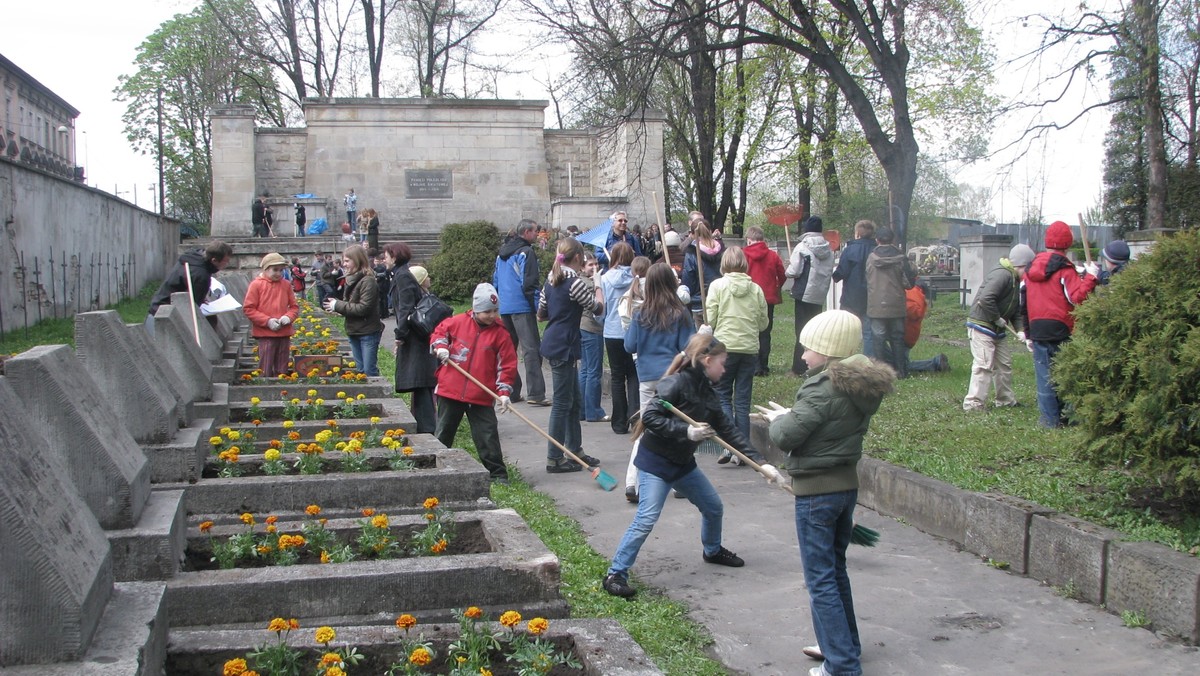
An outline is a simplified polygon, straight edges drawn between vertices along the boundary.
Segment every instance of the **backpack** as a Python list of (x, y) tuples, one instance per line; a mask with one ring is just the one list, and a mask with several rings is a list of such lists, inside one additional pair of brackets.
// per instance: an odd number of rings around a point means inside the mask
[(413, 309), (409, 317), (410, 331), (422, 339), (428, 339), (439, 324), (453, 314), (453, 309), (431, 292), (425, 292)]

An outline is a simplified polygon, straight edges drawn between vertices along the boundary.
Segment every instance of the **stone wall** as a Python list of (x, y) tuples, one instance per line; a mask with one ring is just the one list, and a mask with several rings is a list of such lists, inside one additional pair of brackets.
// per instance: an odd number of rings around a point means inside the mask
[(589, 197), (596, 193), (593, 185), (594, 145), (594, 135), (588, 131), (574, 130), (546, 130), (545, 135), (547, 162), (549, 166), (549, 186), (551, 195), (556, 198)]
[(163, 277), (169, 265), (175, 261), (175, 246), (178, 241), (178, 221), (163, 218), (106, 193), (52, 173), (27, 167), (0, 157), (0, 221), (3, 225), (3, 244), (0, 248), (0, 327), (5, 331), (33, 324), (42, 319), (90, 310), (137, 293), (147, 282)]
[[(257, 129), (255, 137), (255, 162), (256, 188), (259, 194), (266, 194), (273, 199), (280, 199), (285, 203), (292, 202), (283, 197), (304, 193), (308, 136), (305, 129), (271, 129)], [(277, 209), (276, 222), (281, 222), (281, 214)], [(249, 217), (247, 208), (247, 223)]]

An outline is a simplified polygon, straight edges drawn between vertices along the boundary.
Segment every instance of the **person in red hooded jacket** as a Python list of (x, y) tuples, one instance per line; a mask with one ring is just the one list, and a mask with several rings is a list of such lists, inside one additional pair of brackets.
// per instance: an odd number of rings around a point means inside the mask
[(761, 288), (767, 303), (768, 324), (766, 329), (759, 333), (758, 367), (755, 376), (764, 376), (769, 374), (769, 366), (768, 362), (771, 349), (771, 333), (773, 329), (774, 307), (782, 302), (781, 290), (786, 278), (784, 266), (779, 255), (766, 244), (763, 228), (756, 226), (752, 226), (746, 229), (746, 245), (743, 250), (748, 263), (748, 274), (753, 282)]
[(1033, 351), (1040, 421), (1043, 426), (1052, 428), (1061, 427), (1066, 423), (1056, 386), (1050, 379), (1051, 366), (1054, 358), (1063, 345), (1070, 339), (1074, 326), (1073, 310), (1091, 294), (1098, 282), (1098, 267), (1093, 263), (1088, 263), (1082, 275), (1066, 255), (1073, 242), (1073, 235), (1068, 224), (1056, 220), (1046, 230), (1044, 241), (1047, 250), (1037, 254), (1028, 269), (1025, 280), (1028, 336), (1017, 335), (1019, 339), (1025, 340)]

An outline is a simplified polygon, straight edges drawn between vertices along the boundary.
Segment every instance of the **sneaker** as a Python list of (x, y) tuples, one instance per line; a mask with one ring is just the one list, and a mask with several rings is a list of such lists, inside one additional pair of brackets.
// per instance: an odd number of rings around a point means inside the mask
[(732, 567), (740, 567), (744, 566), (744, 561), (734, 553), (721, 546), (717, 554), (711, 555), (703, 554), (703, 560), (708, 563)]
[(582, 471), (582, 467), (578, 464), (564, 457), (548, 462), (546, 469), (547, 473), (569, 473)]
[(734, 455), (728, 450), (723, 450), (720, 456), (717, 461), (718, 464), (726, 464), (734, 459)]
[(816, 667), (810, 668), (809, 672), (809, 676), (831, 676), (829, 672), (825, 668), (823, 663)]
[(636, 595), (636, 590), (630, 586), (625, 575), (618, 573), (613, 573), (608, 575), (603, 579), (602, 586), (607, 593), (622, 598), (630, 598)]
[[(577, 452), (575, 455), (581, 460), (585, 463), (591, 467), (597, 467), (601, 464), (600, 460), (592, 456), (586, 454), (582, 452)], [(577, 463), (575, 466), (578, 467)]]
[(635, 486), (630, 486), (625, 489), (625, 495), (627, 502), (634, 504), (638, 504), (639, 501), (637, 489)]
[(824, 661), (824, 656), (819, 646), (813, 645), (815, 646), (806, 646), (802, 648), (802, 653), (811, 659)]
[(950, 370), (950, 367), (948, 357), (944, 353), (940, 353), (934, 358), (936, 359), (935, 366), (935, 371), (940, 372), (946, 372)]
[(533, 399), (531, 398), (526, 400), (527, 405), (542, 407), (547, 407), (551, 405), (551, 403), (549, 400), (541, 399)]

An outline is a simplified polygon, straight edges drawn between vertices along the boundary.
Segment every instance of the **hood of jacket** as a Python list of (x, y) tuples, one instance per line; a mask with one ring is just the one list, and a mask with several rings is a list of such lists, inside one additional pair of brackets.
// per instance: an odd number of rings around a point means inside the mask
[(801, 242), (806, 247), (811, 255), (820, 260), (825, 260), (831, 258), (833, 254), (832, 248), (822, 233), (807, 233), (801, 238)]
[(873, 415), (878, 409), (884, 396), (893, 392), (897, 376), (894, 370), (885, 363), (871, 360), (860, 353), (828, 365), (825, 371), (834, 390), (847, 396), (864, 415)]
[(893, 245), (889, 244), (876, 246), (871, 255), (875, 257), (874, 265), (880, 268), (889, 268), (903, 265), (905, 258), (905, 254)]
[(700, 246), (699, 241), (694, 241), (689, 244), (689, 247), (694, 249), (702, 261), (706, 264), (719, 266), (722, 256), (726, 248), (722, 240), (714, 240), (718, 251), (713, 253), (703, 250)]
[(758, 287), (749, 276), (748, 274), (739, 272), (729, 272), (721, 278), (729, 281), (725, 283), (735, 298), (743, 298), (752, 295)]
[(203, 249), (194, 249), (181, 254), (178, 260), (181, 263), (186, 263), (193, 268), (198, 266), (202, 267), (206, 267), (207, 263)]
[(531, 248), (531, 245), (523, 238), (517, 235), (513, 235), (506, 238), (500, 247), (498, 255), (502, 260), (506, 260), (517, 253), (524, 248)]
[(1034, 282), (1044, 282), (1048, 280), (1058, 271), (1065, 268), (1070, 268), (1074, 271), (1074, 264), (1067, 258), (1060, 254), (1052, 252), (1043, 252), (1037, 255), (1027, 270), (1026, 277)]
[(759, 241), (747, 244), (743, 249), (745, 255), (748, 260), (753, 263), (759, 263), (765, 260), (772, 251), (765, 241)]

